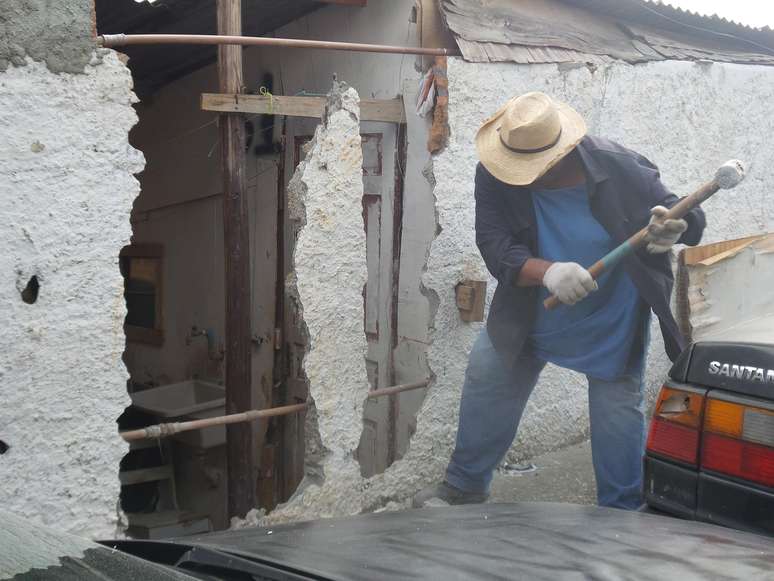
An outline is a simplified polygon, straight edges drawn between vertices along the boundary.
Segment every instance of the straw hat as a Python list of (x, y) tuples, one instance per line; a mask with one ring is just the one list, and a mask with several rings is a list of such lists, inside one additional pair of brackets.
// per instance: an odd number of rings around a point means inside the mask
[(499, 180), (512, 185), (528, 185), (538, 179), (575, 147), (587, 132), (585, 120), (568, 105), (539, 92), (531, 92), (511, 99), (481, 126), (475, 138), (479, 158), (486, 169)]

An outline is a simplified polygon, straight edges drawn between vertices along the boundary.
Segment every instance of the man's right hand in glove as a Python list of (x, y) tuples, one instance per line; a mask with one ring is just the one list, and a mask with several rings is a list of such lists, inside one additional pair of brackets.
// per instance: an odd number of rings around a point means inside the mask
[(572, 305), (584, 298), (590, 293), (598, 289), (597, 283), (586, 269), (574, 262), (554, 262), (545, 272), (543, 279), (543, 285), (564, 304)]

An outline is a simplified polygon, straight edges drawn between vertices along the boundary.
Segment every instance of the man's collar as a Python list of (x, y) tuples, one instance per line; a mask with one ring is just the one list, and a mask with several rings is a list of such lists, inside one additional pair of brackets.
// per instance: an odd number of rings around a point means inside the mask
[(586, 138), (584, 138), (576, 147), (581, 159), (587, 177), (590, 184), (596, 185), (608, 179), (609, 177), (605, 171), (597, 162), (593, 157), (586, 145)]

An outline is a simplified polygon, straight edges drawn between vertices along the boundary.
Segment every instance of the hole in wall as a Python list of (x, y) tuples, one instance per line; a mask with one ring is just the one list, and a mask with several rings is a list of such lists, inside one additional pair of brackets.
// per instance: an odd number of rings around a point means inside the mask
[(22, 299), (25, 303), (30, 304), (34, 304), (37, 300), (40, 286), (38, 278), (35, 274), (29, 280), (27, 284), (21, 294)]
[(10, 447), (5, 441), (1, 440), (0, 441), (0, 455), (2, 455), (6, 453), (10, 448)]

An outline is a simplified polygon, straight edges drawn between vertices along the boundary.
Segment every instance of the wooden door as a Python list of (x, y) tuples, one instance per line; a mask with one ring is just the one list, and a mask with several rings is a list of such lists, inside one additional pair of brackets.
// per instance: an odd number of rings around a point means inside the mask
[[(279, 158), (274, 155), (255, 156), (252, 152), (248, 152), (245, 175), (248, 198), (248, 219), (250, 227), (250, 285), (252, 293), (251, 340), (251, 391), (252, 409), (272, 407), (277, 399), (274, 393), (274, 332), (276, 321), (275, 307), (276, 303), (277, 243), (277, 187)], [(276, 438), (267, 432), (269, 422), (253, 422), (253, 438), (257, 441), (258, 456), (255, 460), (257, 482), (256, 497), (260, 507), (272, 509), (277, 501), (277, 484), (274, 452), (277, 448)]]
[[(371, 389), (390, 386), (393, 382), (392, 352), (394, 344), (397, 264), (396, 241), (400, 227), (399, 205), (395, 203), (396, 176), (395, 165), (398, 126), (388, 123), (364, 122), (361, 126), (363, 149), (363, 222), (366, 233), (366, 249), (368, 277), (363, 293), (364, 307), (364, 330), (368, 344), (366, 366)], [(364, 427), (358, 451), (358, 456), (363, 474), (367, 476), (383, 471), (395, 458), (395, 424), (397, 413), (395, 398), (382, 398), (365, 402)], [(299, 329), (300, 324), (292, 299), (287, 301), (286, 318), (286, 341), (289, 394), (300, 397), (300, 392), (306, 388), (301, 367), (307, 341)], [(304, 154), (304, 145), (311, 139), (319, 120), (304, 118), (287, 118), (285, 137), (285, 185), (289, 181)], [(283, 457), (288, 457), (286, 474), (287, 484), (300, 480), (303, 470), (303, 447), (285, 440), (287, 448), (283, 452)], [(294, 237), (286, 235), (286, 265), (290, 264), (290, 246)], [(298, 434), (302, 426), (288, 425), (288, 434)]]
[[(363, 217), (366, 233), (368, 280), (364, 293), (364, 326), (368, 344), (366, 364), (371, 389), (393, 386), (392, 352), (394, 341), (393, 294), (395, 271), (393, 256), (394, 238), (396, 234), (395, 213), (395, 164), (396, 126), (391, 124), (366, 122), (361, 125), (363, 139), (364, 179)], [(368, 476), (382, 472), (395, 459), (395, 426), (396, 412), (394, 398), (385, 397), (366, 401), (363, 431), (358, 452), (362, 474)]]

